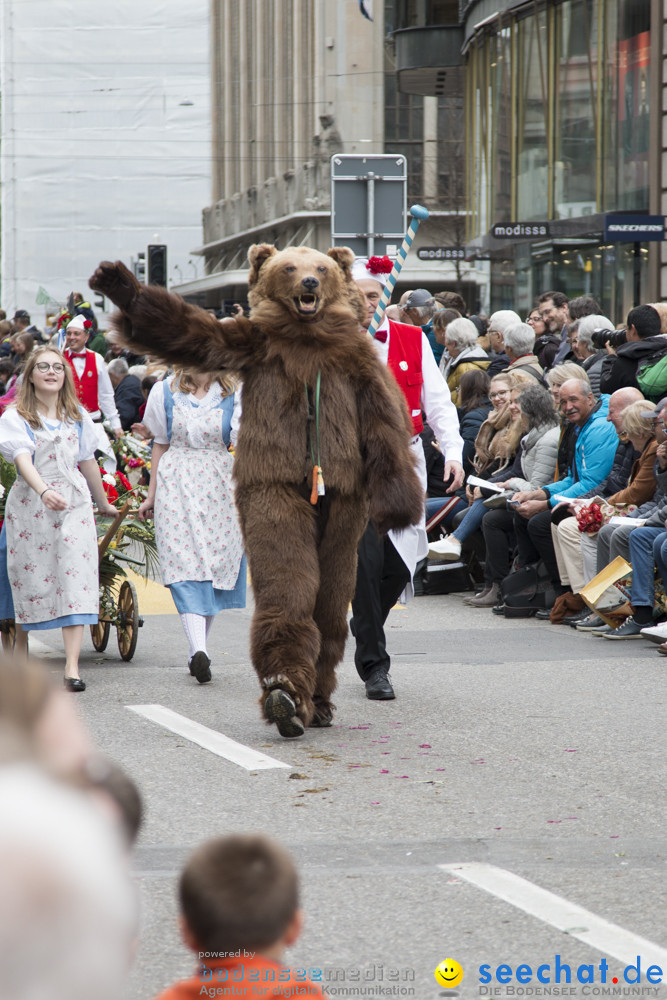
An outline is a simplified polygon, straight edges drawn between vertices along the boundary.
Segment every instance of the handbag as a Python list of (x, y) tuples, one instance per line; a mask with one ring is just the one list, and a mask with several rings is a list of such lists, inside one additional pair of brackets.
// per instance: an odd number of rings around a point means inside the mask
[(541, 562), (515, 571), (503, 580), (500, 587), (502, 600), (504, 607), (504, 617), (509, 618), (517, 618), (532, 617), (538, 610), (552, 606), (555, 596), (555, 592), (545, 566)]

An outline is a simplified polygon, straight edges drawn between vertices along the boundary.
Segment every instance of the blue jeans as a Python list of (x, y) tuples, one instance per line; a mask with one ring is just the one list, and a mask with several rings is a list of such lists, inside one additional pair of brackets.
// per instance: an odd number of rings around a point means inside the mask
[[(427, 521), (443, 507), (445, 503), (449, 502), (450, 497), (433, 497), (425, 499), (425, 516)], [(460, 500), (458, 504), (453, 508), (441, 522), (448, 531), (451, 527), (455, 516), (462, 511), (467, 509), (467, 500)]]
[[(667, 532), (663, 528), (642, 526), (631, 531), (628, 542), (633, 573), (630, 593), (632, 606), (643, 606), (654, 607), (654, 571), (657, 557), (655, 553), (656, 548), (660, 554), (663, 545), (667, 540)], [(667, 566), (663, 558), (662, 565), (657, 564), (664, 581), (667, 577)]]
[(458, 541), (462, 542), (476, 531), (481, 528), (482, 521), (488, 510), (484, 505), (482, 497), (473, 501), (472, 505), (468, 509), (462, 521), (454, 531), (453, 535)]

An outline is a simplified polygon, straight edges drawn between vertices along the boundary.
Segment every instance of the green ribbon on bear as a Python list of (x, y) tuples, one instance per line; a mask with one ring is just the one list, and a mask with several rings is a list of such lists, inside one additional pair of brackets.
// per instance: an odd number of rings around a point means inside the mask
[[(315, 391), (315, 417), (317, 461), (315, 459), (315, 450), (313, 446), (312, 433), (310, 436), (310, 443), (311, 459), (313, 463), (312, 482), (310, 501), (311, 505), (316, 505), (319, 497), (324, 496), (325, 489), (320, 459), (319, 411), (321, 376), (321, 371), (318, 369)], [(310, 407), (308, 387), (308, 383), (304, 381), (307, 406)]]

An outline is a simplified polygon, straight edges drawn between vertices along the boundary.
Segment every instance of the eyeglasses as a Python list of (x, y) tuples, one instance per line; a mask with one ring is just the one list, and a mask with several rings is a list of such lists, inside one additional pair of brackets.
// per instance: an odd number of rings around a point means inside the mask
[(41, 373), (46, 373), (52, 370), (55, 374), (60, 374), (64, 372), (65, 368), (64, 364), (57, 362), (51, 365), (51, 364), (44, 362), (37, 362), (34, 367)]
[(499, 398), (509, 395), (509, 390), (501, 390), (503, 391), (498, 391), (490, 393), (489, 396), (490, 399)]

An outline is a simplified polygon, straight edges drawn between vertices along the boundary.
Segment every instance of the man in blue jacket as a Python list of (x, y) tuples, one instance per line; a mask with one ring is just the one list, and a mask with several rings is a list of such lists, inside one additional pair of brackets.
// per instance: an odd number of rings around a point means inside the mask
[[(614, 425), (607, 421), (608, 397), (604, 396), (597, 400), (591, 391), (589, 383), (575, 378), (562, 383), (560, 395), (560, 406), (565, 418), (577, 428), (575, 444), (568, 475), (537, 490), (520, 492), (514, 495), (513, 500), (518, 502), (514, 522), (521, 566), (525, 566), (542, 559), (546, 567), (557, 594), (564, 590), (560, 580), (551, 531), (553, 508), (563, 499), (569, 499), (585, 495), (605, 480), (611, 470), (618, 442)], [(569, 516), (569, 512), (565, 507), (563, 516)]]

